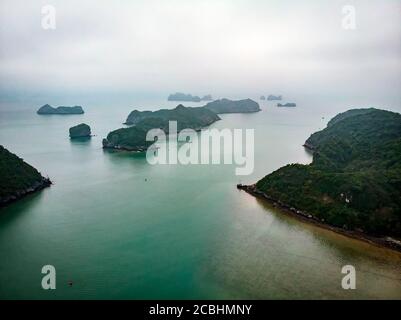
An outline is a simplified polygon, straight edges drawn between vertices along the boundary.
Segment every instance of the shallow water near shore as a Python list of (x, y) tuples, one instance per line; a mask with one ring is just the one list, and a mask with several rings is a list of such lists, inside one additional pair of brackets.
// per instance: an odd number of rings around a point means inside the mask
[[(248, 299), (374, 299), (401, 299), (401, 254), (340, 235), (296, 219), (236, 188), (238, 182), (249, 184), (288, 163), (309, 163), (312, 158), (301, 146), (311, 133), (323, 128), (331, 117), (352, 107), (368, 107), (357, 101), (353, 104), (339, 102), (328, 105), (299, 101), (297, 108), (276, 108), (272, 102), (261, 102), (262, 112), (250, 114), (228, 114), (211, 126), (217, 128), (255, 128), (255, 171), (248, 177), (235, 176), (235, 165), (149, 165), (143, 155), (126, 152), (110, 152), (102, 149), (101, 142), (109, 131), (121, 127), (132, 107), (114, 107), (100, 104), (84, 105), (85, 115), (51, 116), (38, 116), (35, 108), (27, 104), (15, 106), (0, 106), (0, 143), (51, 178), (54, 184), (48, 188), (0, 210), (0, 298), (63, 299), (67, 298), (88, 299)], [(49, 292), (41, 289), (41, 267), (47, 264), (54, 265), (57, 271), (57, 289)], [(356, 290), (343, 290), (341, 286), (341, 267), (352, 264), (357, 271)], [(90, 125), (94, 136), (88, 140), (69, 140), (68, 128), (83, 122)], [(144, 108), (173, 107), (178, 103), (156, 100), (137, 103)], [(397, 106), (387, 103), (386, 109), (398, 111)]]

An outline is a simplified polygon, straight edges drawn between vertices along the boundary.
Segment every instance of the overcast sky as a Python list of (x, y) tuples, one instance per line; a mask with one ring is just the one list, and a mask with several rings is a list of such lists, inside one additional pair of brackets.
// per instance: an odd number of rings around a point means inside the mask
[[(286, 1), (231, 1), (215, 0), (209, 1), (171, 0), (152, 1), (50, 0), (46, 1), (0, 0), (0, 88), (2, 95), (11, 93), (78, 91), (99, 92), (169, 92), (182, 91), (195, 94), (266, 93), (273, 91), (313, 92), (318, 89), (347, 94), (354, 92), (383, 92), (397, 96), (401, 87), (401, 1), (385, 0), (339, 1), (332, 0)], [(41, 23), (41, 7), (48, 3), (56, 8), (56, 30), (43, 30)], [(342, 7), (347, 4), (354, 5), (356, 10), (356, 30), (342, 29)]]

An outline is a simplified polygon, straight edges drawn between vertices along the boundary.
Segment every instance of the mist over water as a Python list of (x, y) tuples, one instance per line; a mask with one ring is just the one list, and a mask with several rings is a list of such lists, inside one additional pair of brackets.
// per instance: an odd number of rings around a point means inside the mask
[[(235, 188), (237, 183), (253, 183), (287, 163), (310, 163), (313, 157), (301, 147), (310, 134), (325, 127), (330, 118), (351, 108), (374, 107), (401, 112), (401, 1), (351, 1), (356, 11), (356, 30), (343, 30), (343, 1), (247, 1), (52, 1), (57, 13), (56, 30), (44, 30), (41, 25), (43, 1), (4, 1), (0, 2), (0, 143), (32, 165), (55, 183), (51, 187), (4, 208), (0, 211), (0, 298), (94, 298), (180, 299), (283, 298), (401, 298), (401, 255), (303, 223)], [(213, 98), (252, 99), (260, 103), (262, 111), (254, 114), (227, 114), (211, 126), (218, 129), (251, 128), (255, 130), (255, 171), (249, 176), (237, 178), (231, 165), (150, 166), (143, 155), (102, 150), (102, 140), (111, 131), (121, 127), (131, 110), (152, 110), (175, 107), (178, 103), (167, 101), (167, 95), (178, 91), (200, 96), (211, 94)], [(38, 116), (35, 111), (46, 102), (52, 105), (82, 105), (86, 114), (66, 116)], [(41, 267), (46, 264), (55, 265), (58, 274), (57, 290), (51, 292), (40, 289)], [(341, 288), (341, 267), (346, 264), (354, 265), (358, 273), (357, 290), (345, 291)], [(82, 122), (90, 125), (94, 136), (88, 141), (70, 141), (67, 129)], [(277, 108), (273, 102), (259, 101), (260, 95), (282, 94), (285, 102), (297, 102), (297, 108)], [(184, 106), (201, 106), (205, 103), (184, 102)]]
[[(349, 3), (342, 1), (230, 1), (132, 1), (54, 1), (56, 29), (43, 30), (41, 9), (47, 2), (36, 0), (27, 2), (6, 0), (0, 4), (0, 89), (2, 101), (64, 104), (86, 104), (103, 101), (111, 106), (137, 103), (136, 98), (164, 97), (173, 92), (182, 91), (198, 95), (211, 94), (216, 97), (239, 98), (274, 93), (283, 94), (290, 99), (297, 99), (304, 96), (324, 98), (328, 100), (365, 97), (369, 99), (388, 98), (400, 103), (401, 70), (401, 1), (354, 0)], [(355, 11), (355, 29), (344, 29), (344, 5), (352, 5)]]

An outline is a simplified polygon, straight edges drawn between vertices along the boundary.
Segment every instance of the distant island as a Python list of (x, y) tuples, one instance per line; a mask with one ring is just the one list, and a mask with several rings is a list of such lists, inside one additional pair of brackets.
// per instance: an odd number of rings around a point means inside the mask
[(109, 133), (103, 141), (103, 148), (108, 149), (115, 149), (142, 152), (146, 150), (154, 142), (146, 141), (146, 134), (150, 129), (159, 128), (168, 134), (168, 122), (173, 120), (177, 121), (178, 130), (187, 129), (201, 130), (202, 128), (210, 125), (216, 121), (220, 120), (219, 113), (244, 113), (261, 111), (259, 105), (254, 101), (249, 99), (234, 101), (227, 99), (222, 99), (211, 102), (202, 107), (185, 107), (180, 104), (174, 109), (163, 109), (156, 111), (143, 111), (135, 110), (130, 113), (124, 123), (133, 127), (127, 128), (123, 128), (115, 130)]
[(189, 102), (200, 102), (201, 100), (202, 99), (198, 96), (193, 96), (190, 94), (186, 94), (178, 92), (174, 94), (170, 94), (168, 97), (168, 101), (172, 101)]
[(43, 115), (48, 114), (57, 114), (61, 115), (74, 114), (83, 114), (84, 112), (81, 106), (75, 106), (71, 107), (65, 106), (60, 106), (56, 108), (55, 108), (48, 104), (47, 104), (43, 106), (37, 111), (37, 114)]
[(313, 161), (310, 165), (290, 164), (266, 176), (253, 186), (237, 186), (282, 208), (296, 215), (327, 226), (336, 231), (401, 250), (401, 226), (401, 115), (397, 113), (371, 108), (369, 109), (354, 109), (338, 115), (332, 119), (324, 130), (312, 134), (303, 145), (313, 152)]
[(281, 95), (277, 96), (273, 95), (269, 95), (267, 98), (268, 101), (282, 100), (282, 96)]
[(203, 101), (212, 101), (213, 99), (211, 95), (209, 94), (204, 96), (200, 99)]
[(250, 113), (257, 112), (261, 111), (260, 107), (258, 103), (250, 99), (239, 100), (235, 101), (227, 99), (220, 99), (222, 100), (217, 100), (209, 103), (205, 105), (205, 109), (206, 108), (218, 114), (231, 113)]
[(90, 137), (91, 135), (91, 129), (89, 125), (83, 123), (81, 124), (80, 124), (70, 128), (69, 131), (69, 135), (71, 139), (80, 138)]
[(260, 100), (266, 100), (266, 98), (263, 94), (261, 97), (260, 95)]
[(51, 181), (47, 178), (45, 178), (34, 168), (12, 153), (2, 146), (0, 146), (0, 206), (2, 206), (17, 200), (29, 194), (42, 189), (51, 185)]
[(279, 103), (278, 102), (277, 107), (296, 107), (296, 103), (287, 103), (283, 104)]
[(190, 94), (186, 94), (178, 92), (174, 94), (170, 94), (168, 98), (168, 101), (189, 102), (211, 101), (212, 101), (212, 97), (210, 94), (206, 95), (201, 98), (198, 96), (194, 96)]
[(168, 134), (168, 121), (177, 121), (178, 130), (187, 129), (199, 130), (221, 119), (216, 113), (202, 107), (186, 107), (179, 105), (174, 109), (163, 109), (156, 111), (141, 111), (135, 110), (130, 113), (125, 123), (133, 126), (131, 127), (118, 129), (113, 131), (108, 134), (106, 139), (103, 139), (103, 148), (108, 148), (133, 151), (144, 151), (154, 142), (150, 141), (146, 141), (146, 135), (149, 130), (155, 128), (159, 128)]

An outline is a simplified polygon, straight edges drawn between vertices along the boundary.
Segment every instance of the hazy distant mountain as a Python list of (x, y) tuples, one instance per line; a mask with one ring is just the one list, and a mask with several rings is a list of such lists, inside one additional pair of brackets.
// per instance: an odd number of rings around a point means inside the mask
[(277, 107), (296, 107), (296, 103), (287, 103), (283, 104), (279, 103), (278, 102)]
[(273, 95), (269, 95), (267, 99), (267, 100), (271, 101), (278, 100), (282, 100), (282, 96), (281, 95), (277, 96)]
[(200, 99), (203, 101), (212, 101), (213, 99), (211, 95), (209, 94), (204, 96)]
[(201, 100), (202, 99), (198, 96), (193, 96), (190, 94), (186, 94), (178, 92), (174, 94), (170, 94), (168, 98), (168, 101), (172, 101), (191, 102), (200, 102)]

